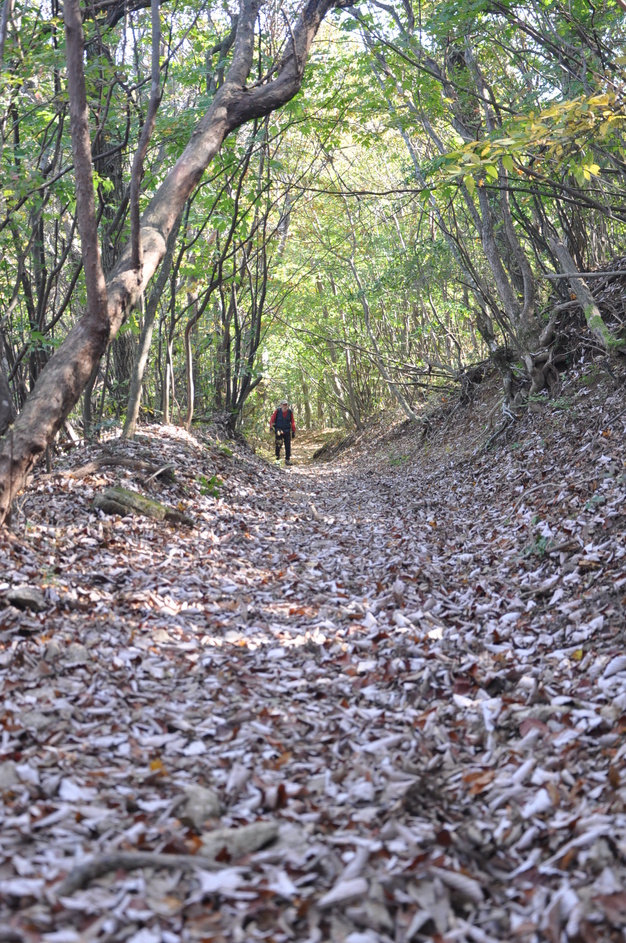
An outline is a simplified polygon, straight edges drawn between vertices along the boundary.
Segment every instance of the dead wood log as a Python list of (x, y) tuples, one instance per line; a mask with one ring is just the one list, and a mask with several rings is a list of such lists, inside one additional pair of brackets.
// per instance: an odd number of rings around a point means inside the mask
[(201, 870), (214, 871), (222, 869), (226, 865), (198, 856), (148, 852), (117, 852), (92, 858), (72, 870), (55, 889), (57, 899), (68, 896), (87, 886), (94, 880), (110, 872), (119, 870), (130, 871), (145, 868), (163, 868), (187, 870)]
[(81, 441), (81, 437), (76, 431), (71, 423), (66, 419), (64, 422), (62, 427), (68, 438), (72, 447), (78, 446)]
[(68, 472), (68, 476), (75, 479), (81, 479), (98, 472), (102, 467), (109, 466), (124, 467), (149, 473), (149, 479), (156, 477), (175, 484), (176, 479), (173, 464), (157, 466), (143, 460), (104, 455), (89, 462), (78, 468)]
[(125, 517), (128, 513), (142, 516), (146, 516), (156, 520), (193, 526), (193, 520), (185, 514), (148, 497), (121, 487), (108, 488), (103, 494), (95, 496), (92, 506), (108, 514), (119, 514)]
[(624, 350), (622, 342), (614, 337), (603, 319), (595, 298), (578, 269), (569, 251), (561, 240), (549, 237), (548, 242), (551, 250), (557, 258), (564, 274), (568, 279), (571, 291), (575, 296), (583, 311), (589, 330), (602, 349), (611, 354), (616, 349)]

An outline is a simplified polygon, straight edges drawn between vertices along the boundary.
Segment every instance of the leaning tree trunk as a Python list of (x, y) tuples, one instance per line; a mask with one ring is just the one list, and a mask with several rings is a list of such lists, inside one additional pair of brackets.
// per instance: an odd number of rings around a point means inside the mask
[(301, 87), (304, 67), (312, 42), (324, 17), (332, 7), (348, 6), (351, 0), (307, 0), (289, 34), (285, 54), (269, 81), (246, 89), (255, 49), (255, 27), (262, 0), (242, 0), (232, 61), (224, 83), (217, 92), (209, 109), (196, 127), (186, 148), (152, 199), (141, 220), (140, 236), (143, 264), (140, 272), (133, 267), (131, 246), (127, 246), (108, 279), (106, 318), (96, 317), (91, 310), (73, 327), (42, 373), (21, 414), (0, 446), (0, 524), (6, 520), (14, 497), (24, 486), (29, 472), (43, 453), (76, 403), (107, 344), (117, 333), (126, 315), (138, 300), (164, 256), (168, 237), (184, 205), (227, 136), (244, 123), (270, 113), (292, 99)]
[(572, 292), (575, 296), (583, 311), (589, 329), (604, 351), (613, 352), (618, 343), (603, 320), (602, 316), (594, 297), (577, 268), (573, 258), (564, 243), (555, 238), (547, 238), (550, 248), (558, 260), (564, 274), (568, 276), (568, 281)]

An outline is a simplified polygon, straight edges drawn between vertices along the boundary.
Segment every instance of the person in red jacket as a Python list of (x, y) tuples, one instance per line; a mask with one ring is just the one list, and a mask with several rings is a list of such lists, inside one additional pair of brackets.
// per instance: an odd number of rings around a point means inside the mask
[(275, 451), (276, 459), (279, 460), (283, 441), (285, 446), (285, 464), (289, 466), (291, 463), (291, 440), (296, 438), (296, 428), (293, 413), (289, 406), (288, 401), (285, 399), (275, 411), (270, 420), (270, 432), (274, 431), (275, 435)]

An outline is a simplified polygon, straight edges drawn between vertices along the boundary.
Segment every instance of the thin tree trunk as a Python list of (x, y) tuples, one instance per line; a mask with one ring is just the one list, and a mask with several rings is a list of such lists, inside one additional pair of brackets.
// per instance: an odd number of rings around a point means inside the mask
[(143, 378), (148, 358), (156, 316), (160, 300), (169, 278), (173, 262), (174, 252), (182, 218), (181, 213), (169, 236), (166, 251), (157, 279), (149, 298), (144, 317), (144, 321), (138, 349), (130, 381), (129, 399), (122, 437), (130, 440), (135, 436), (141, 401)]
[[(91, 409), (91, 394), (97, 373), (99, 360), (106, 346), (109, 328), (107, 289), (103, 271), (98, 240), (93, 181), (91, 146), (83, 61), (84, 43), (81, 12), (78, 0), (65, 0), (64, 12), (67, 52), (67, 77), (70, 105), (70, 124), (73, 154), (75, 163), (78, 226), (81, 238), (82, 255), (87, 291), (87, 311), (77, 327), (84, 326), (86, 332), (92, 335), (91, 356), (83, 357), (79, 366), (84, 372), (82, 387), (88, 386), (88, 396), (85, 402), (85, 435), (89, 434), (92, 426)], [(42, 451), (51, 443), (49, 438), (38, 444)], [(28, 409), (30, 399), (26, 404), (24, 412)]]
[(83, 437), (87, 440), (92, 437), (94, 424), (93, 420), (92, 397), (98, 375), (100, 364), (98, 360), (88, 380), (83, 393), (83, 406), (82, 410), (83, 428)]
[[(341, 413), (345, 427), (349, 427), (349, 422), (351, 414), (345, 403), (344, 392), (342, 387), (342, 383), (334, 366), (339, 360), (334, 342), (329, 336), (328, 342), (329, 354), (333, 367), (331, 371), (331, 377), (336, 403)], [(321, 278), (317, 278), (316, 287), (318, 294), (323, 294), (323, 284)], [(323, 306), (324, 316), (327, 322), (330, 322), (330, 314), (325, 304)], [(333, 280), (331, 276), (331, 287), (334, 295), (336, 295), (336, 288)]]
[(97, 426), (101, 427), (103, 419), (106, 395), (109, 382), (109, 378), (111, 362), (111, 347), (109, 346), (106, 353), (105, 366), (103, 377), (102, 388), (97, 416)]
[(165, 364), (163, 388), (163, 407), (162, 424), (169, 425), (171, 420), (170, 403), (170, 398), (173, 388), (172, 339), (168, 336), (165, 351)]
[(312, 425), (312, 415), (308, 385), (303, 378), (301, 383), (304, 403), (304, 422), (306, 430), (310, 432)]
[[(360, 409), (356, 397), (354, 388), (351, 351), (348, 339), (348, 332), (346, 324), (345, 312), (342, 306), (340, 313), (344, 339), (344, 356), (346, 368), (346, 381), (351, 415), (358, 431), (363, 430), (363, 425), (360, 414)], [(334, 297), (338, 297), (335, 281), (331, 275), (330, 279), (332, 292)]]
[(186, 374), (187, 396), (187, 406), (185, 422), (185, 429), (190, 430), (193, 419), (195, 399), (194, 366), (193, 361), (192, 333), (199, 320), (197, 291), (194, 289), (192, 301), (193, 303), (193, 314), (185, 326), (184, 337), (185, 368)]
[(106, 343), (109, 327), (107, 288), (102, 267), (98, 238), (93, 181), (91, 143), (83, 61), (84, 45), (81, 10), (78, 0), (65, 0), (64, 11), (71, 136), (75, 170), (78, 226), (81, 238), (82, 256), (86, 282), (87, 298), (87, 319), (95, 321), (99, 337)]

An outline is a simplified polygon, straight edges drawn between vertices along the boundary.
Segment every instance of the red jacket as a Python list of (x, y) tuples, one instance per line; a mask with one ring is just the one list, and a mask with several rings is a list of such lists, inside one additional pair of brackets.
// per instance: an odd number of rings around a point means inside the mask
[[(274, 429), (279, 409), (276, 409), (273, 414), (270, 420), (270, 430)], [(291, 430), (292, 434), (296, 434), (296, 428), (294, 416), (291, 410)], [(282, 410), (284, 416), (286, 416), (289, 411), (289, 407), (287, 411)]]

